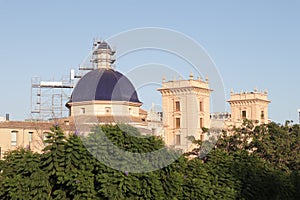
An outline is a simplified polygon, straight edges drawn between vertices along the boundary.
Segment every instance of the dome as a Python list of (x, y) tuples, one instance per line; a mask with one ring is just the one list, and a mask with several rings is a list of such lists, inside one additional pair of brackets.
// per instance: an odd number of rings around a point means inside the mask
[(112, 69), (107, 69), (99, 68), (101, 69), (96, 69), (88, 73), (80, 79), (73, 92), (71, 98), (70, 102), (77, 102), (98, 100), (115, 101), (126, 101), (130, 102), (141, 103), (138, 98), (137, 93), (134, 87), (127, 77), (120, 73)]
[(103, 41), (102, 41), (98, 43), (97, 49), (106, 49), (111, 50), (111, 48), (108, 44), (107, 42)]

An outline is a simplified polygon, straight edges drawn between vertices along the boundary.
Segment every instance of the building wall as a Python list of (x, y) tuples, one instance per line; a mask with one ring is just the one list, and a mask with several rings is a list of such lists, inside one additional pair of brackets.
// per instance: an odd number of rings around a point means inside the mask
[[(1, 152), (1, 160), (3, 157), (5, 152), (10, 150), (14, 150), (19, 147), (26, 148), (30, 149), (35, 152), (39, 152), (44, 148), (44, 144), (43, 142), (45, 134), (45, 132), (49, 132), (50, 131), (42, 130), (29, 129), (21, 128), (16, 128), (10, 127), (12, 128), (0, 128), (0, 132), (1, 138), (0, 142)], [(16, 138), (13, 137), (15, 131), (16, 135)]]
[[(72, 122), (70, 125), (70, 118), (63, 118), (57, 121), (41, 122), (14, 121), (8, 121), (0, 122), (0, 145), (1, 151), (0, 155), (1, 155), (0, 159), (3, 159), (5, 152), (19, 148), (26, 148), (31, 150), (34, 152), (41, 152), (45, 146), (44, 141), (48, 132), (50, 132), (50, 128), (55, 124), (59, 124), (59, 126), (63, 129), (65, 134), (68, 135), (75, 130)], [(14, 133), (16, 133), (16, 137), (14, 137)]]
[[(231, 92), (231, 96), (229, 102), (231, 109), (231, 121), (232, 123), (237, 125), (242, 123), (244, 119), (247, 119), (252, 121), (258, 124), (268, 123), (269, 122), (268, 113), (268, 106), (270, 102), (268, 99), (267, 92), (259, 92), (255, 90), (254, 92), (245, 92), (237, 93)], [(245, 116), (242, 115), (244, 114)]]
[(71, 116), (86, 115), (93, 115), (100, 116), (105, 115), (124, 116), (128, 116), (139, 117), (139, 108), (142, 104), (141, 103), (137, 103), (118, 101), (90, 101), (88, 102), (80, 102), (72, 103), (71, 106)]
[[(191, 146), (191, 141), (187, 138), (191, 136), (197, 139), (201, 139), (202, 131), (202, 127), (210, 128), (210, 94), (211, 90), (209, 88), (208, 83), (201, 80), (195, 80), (191, 76), (189, 80), (179, 80), (175, 81), (163, 82), (162, 88), (158, 89), (162, 95), (163, 119), (165, 130), (165, 136), (164, 140), (168, 146), (173, 146), (176, 148), (186, 150)], [(201, 105), (202, 109), (200, 109), (200, 102), (202, 102)], [(200, 128), (200, 120), (202, 126)]]

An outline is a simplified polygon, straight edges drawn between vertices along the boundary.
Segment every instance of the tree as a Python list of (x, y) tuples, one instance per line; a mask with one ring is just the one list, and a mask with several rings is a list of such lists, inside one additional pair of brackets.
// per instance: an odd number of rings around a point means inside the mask
[[(162, 140), (153, 136), (142, 136), (135, 127), (123, 124), (118, 125), (112, 125), (96, 126), (84, 141), (84, 143), (94, 157), (99, 159), (95, 164), (95, 180), (96, 190), (100, 196), (109, 199), (163, 199), (164, 194), (163, 192), (163, 188), (160, 183), (158, 173), (151, 172), (145, 173), (131, 173), (128, 171), (133, 169), (126, 169), (128, 162), (139, 162), (138, 157), (136, 158), (125, 152), (137, 153), (145, 153), (155, 151), (165, 146)], [(106, 158), (105, 164), (111, 163), (114, 166), (120, 166), (119, 170), (110, 168), (110, 166), (107, 166), (100, 162), (103, 157)], [(119, 155), (116, 151), (113, 145), (118, 149), (122, 149), (125, 153), (123, 155)], [(159, 159), (153, 163), (148, 163), (149, 166), (159, 164)]]
[[(0, 199), (136, 199), (266, 199), (299, 199), (300, 195), (299, 152), (299, 135), (300, 129), (298, 125), (282, 126), (274, 123), (256, 126), (246, 120), (243, 127), (233, 129), (234, 133), (229, 135), (224, 131), (217, 144), (214, 137), (210, 137), (207, 141), (192, 141), (199, 146), (191, 152), (181, 156), (174, 162), (167, 166), (164, 165), (164, 157), (159, 155), (145, 162), (146, 166), (155, 167), (157, 171), (134, 173), (129, 170), (138, 169), (139, 157), (131, 156), (155, 151), (165, 147), (163, 142), (159, 137), (141, 135), (138, 130), (128, 125), (113, 125), (95, 126), (92, 132), (86, 137), (79, 137), (76, 133), (66, 136), (57, 125), (52, 128), (45, 141), (47, 145), (41, 154), (33, 153), (26, 149), (19, 149), (7, 153), (4, 160), (0, 162)], [(167, 149), (168, 156), (178, 158), (178, 153), (171, 149)], [(126, 153), (120, 156), (116, 149), (120, 149)], [(111, 168), (111, 164), (119, 164), (120, 168)], [(136, 166), (127, 164), (133, 162)], [(106, 158), (105, 163), (102, 158)]]
[(0, 199), (50, 199), (49, 195), (48, 195), (51, 189), (47, 174), (39, 168), (40, 160), (40, 155), (32, 152), (26, 149), (21, 148), (16, 150), (6, 153), (4, 162), (2, 160), (2, 172), (0, 178)]
[(55, 199), (67, 199), (67, 193), (64, 189), (63, 179), (64, 179), (66, 165), (65, 160), (65, 154), (66, 138), (63, 132), (59, 126), (55, 126), (51, 128), (51, 132), (47, 134), (45, 142), (46, 146), (43, 151), (43, 153), (41, 156), (41, 169), (46, 172), (49, 177), (49, 181), (52, 187), (51, 191), (49, 195)]

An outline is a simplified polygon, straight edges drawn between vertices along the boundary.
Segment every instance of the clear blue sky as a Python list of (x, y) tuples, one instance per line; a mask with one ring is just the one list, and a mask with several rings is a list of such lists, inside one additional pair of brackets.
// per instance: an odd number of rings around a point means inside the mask
[(299, 92), (300, 74), (300, 2), (295, 0), (285, 1), (269, 0), (235, 1), (231, 0), (223, 1), (202, 1), (198, 0), (182, 1), (153, 0), (149, 1), (132, 0), (124, 1), (101, 1), (97, 0), (77, 1), (72, 0), (56, 1), (32, 1), (0, 0), (0, 64), (1, 68), (0, 89), (1, 96), (0, 116), (10, 113), (12, 119), (24, 119), (29, 116), (30, 108), (30, 81), (32, 76), (40, 76), (44, 79), (57, 78), (69, 73), (70, 68), (76, 68), (90, 51), (93, 38), (100, 37), (104, 39), (110, 36), (129, 29), (143, 27), (161, 27), (173, 29), (192, 37), (202, 45), (214, 60), (223, 78), (227, 98), (232, 87), (237, 91), (244, 90), (251, 90), (255, 87), (262, 89), (268, 89), (270, 101), (270, 118), (281, 123), (286, 119), (292, 119), (298, 122), (297, 111), (300, 106), (300, 96)]

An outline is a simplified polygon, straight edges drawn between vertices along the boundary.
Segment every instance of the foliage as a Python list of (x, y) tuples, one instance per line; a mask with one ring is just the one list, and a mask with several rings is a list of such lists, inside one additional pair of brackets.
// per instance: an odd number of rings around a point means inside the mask
[(9, 152), (5, 155), (5, 159), (2, 163), (2, 170), (0, 178), (0, 199), (49, 199), (50, 186), (49, 179), (48, 175), (40, 169), (40, 156), (37, 154), (25, 149), (19, 149)]
[[(83, 138), (75, 134), (66, 136), (58, 125), (52, 128), (45, 141), (47, 145), (42, 153), (38, 154), (22, 148), (7, 153), (4, 160), (0, 161), (0, 199), (119, 199), (247, 199), (300, 199), (300, 176), (299, 167), (300, 159), (299, 155), (300, 129), (298, 125), (292, 125), (288, 124), (284, 126), (273, 123), (258, 126), (254, 126), (252, 122), (246, 120), (242, 127), (231, 130), (230, 134), (224, 131), (216, 143), (209, 141), (192, 141), (199, 146), (191, 152), (180, 157), (175, 162), (163, 168), (163, 157), (153, 158), (152, 162), (145, 163), (161, 169), (145, 173), (130, 173), (126, 166), (126, 162), (133, 161), (130, 153), (144, 153), (156, 151), (164, 147), (164, 143), (160, 138), (143, 136), (134, 128), (128, 125), (112, 125), (96, 126), (88, 136)], [(100, 157), (110, 157), (107, 161), (114, 163), (125, 164), (125, 167), (120, 170), (113, 169), (101, 162)], [(119, 157), (112, 145), (129, 153), (124, 157)], [(170, 156), (177, 156), (177, 152), (168, 149)], [(206, 154), (210, 149), (210, 153)]]

